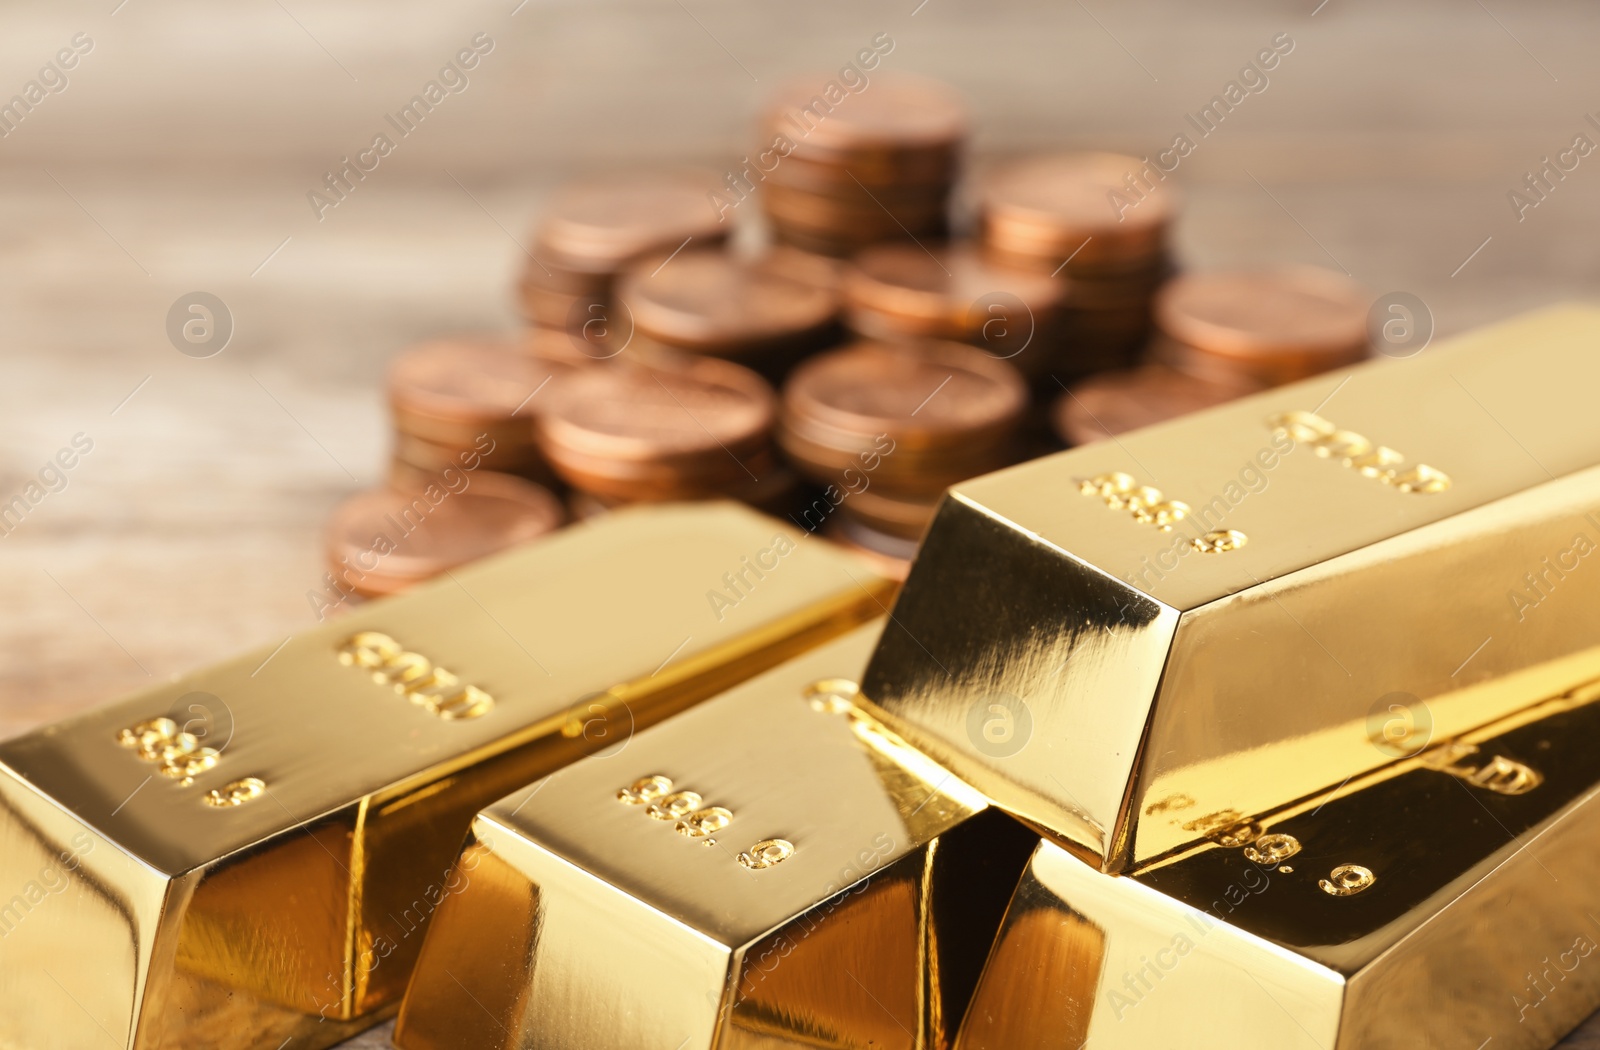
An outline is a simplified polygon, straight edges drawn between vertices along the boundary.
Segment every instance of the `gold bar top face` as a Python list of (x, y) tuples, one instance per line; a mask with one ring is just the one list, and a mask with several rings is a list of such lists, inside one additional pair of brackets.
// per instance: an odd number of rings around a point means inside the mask
[(1082, 1045), (1118, 1050), (1165, 1046), (1212, 1048), (1504, 1047), (1527, 1050), (1550, 1047), (1599, 1005), (1600, 889), (1593, 877), (1596, 838), (1600, 833), (1600, 767), (1592, 742), (1600, 731), (1600, 678), (1509, 719), (1436, 746), (1360, 781), (1238, 830), (1234, 836), (1121, 878), (1097, 872), (1052, 843), (1042, 842), (1018, 888), (957, 1045), (963, 1050)]
[[(1147, 861), (1483, 722), (1568, 684), (1594, 637), (1586, 611), (1600, 598), (1600, 575), (1587, 562), (1600, 545), (1600, 433), (1584, 400), (1600, 381), (1600, 309), (1560, 306), (1454, 339), (1412, 359), (1370, 364), (1259, 394), (1185, 419), (1031, 462), (956, 486), (938, 511), (863, 684), (868, 703), (897, 731), (1007, 808), (1048, 829), (1110, 871)], [(1537, 664), (1543, 678), (1512, 687), (1503, 680)]]
[(828, 1046), (908, 1050), (948, 1046), (1034, 837), (972, 791), (861, 716), (848, 701), (880, 626), (875, 624), (797, 658), (636, 738), (621, 752), (590, 757), (497, 803), (478, 818), (459, 865), (461, 888), (442, 904), (407, 994), (395, 1041), (405, 1050), (516, 1048), (524, 1050), (696, 1050)]
[[(413, 595), (374, 603), (259, 652), (0, 744), (0, 886), (11, 892), (72, 855), (63, 892), (0, 912), (0, 1047), (66, 1048), (106, 1041), (131, 1046), (298, 1044), (326, 1045), (395, 1004), (473, 812), (494, 798), (585, 753), (625, 746), (630, 733), (875, 615), (884, 584), (845, 556), (774, 521), (728, 504), (620, 512), (454, 574)], [(184, 719), (197, 702), (218, 722), (203, 746), (184, 734)], [(728, 574), (745, 581), (730, 603)]]

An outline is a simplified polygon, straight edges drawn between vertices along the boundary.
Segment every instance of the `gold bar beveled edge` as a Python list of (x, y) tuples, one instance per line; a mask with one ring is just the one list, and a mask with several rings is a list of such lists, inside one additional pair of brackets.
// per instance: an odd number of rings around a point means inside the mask
[[(1595, 673), (1555, 696), (1545, 695), (1447, 738), (1432, 741), (1413, 755), (1394, 758), (1335, 786), (1331, 786), (1263, 812), (1246, 816), (1240, 823), (1268, 826), (1321, 808), (1328, 803), (1358, 794), (1364, 789), (1420, 769), (1430, 769), (1429, 756), (1455, 744), (1480, 744), (1541, 720), (1550, 715), (1600, 703), (1600, 644), (1592, 649), (1552, 663), (1569, 664), (1589, 663)], [(1186, 845), (1138, 862), (1119, 874), (1130, 878), (1179, 863), (1198, 854), (1228, 848), (1208, 837), (1201, 837)], [(1492, 682), (1465, 687), (1461, 692), (1496, 684)], [(1538, 665), (1523, 672), (1539, 671), (1544, 665)], [(1596, 779), (1595, 793), (1600, 794), (1600, 779)]]

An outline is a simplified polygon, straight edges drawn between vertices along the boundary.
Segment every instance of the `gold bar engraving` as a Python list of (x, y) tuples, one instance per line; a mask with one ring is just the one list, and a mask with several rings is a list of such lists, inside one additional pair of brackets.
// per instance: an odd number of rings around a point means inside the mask
[(1591, 874), (1600, 835), (1600, 762), (1591, 743), (1600, 732), (1600, 703), (1574, 690), (1440, 746), (1440, 754), (1496, 755), (1520, 769), (1540, 768), (1540, 782), (1515, 792), (1478, 792), (1432, 755), (1418, 755), (1342, 788), (1259, 818), (1267, 830), (1248, 844), (1212, 842), (1120, 877), (1103, 874), (1048, 840), (1041, 841), (1016, 891), (957, 1043), (959, 1050), (1022, 1050), (1050, 1046), (1137, 1050), (1169, 1045), (1204, 1050), (1435, 1046), (1548, 1048), (1600, 1005), (1600, 968), (1585, 960), (1600, 943), (1600, 889)]
[(440, 906), (405, 1001), (394, 1039), (404, 1050), (570, 1048), (593, 1050), (739, 1050), (785, 1046), (873, 1047), (882, 1050), (933, 1050), (950, 1046), (989, 943), (1035, 838), (863, 715), (848, 702), (880, 625), (869, 625), (637, 736), (622, 754), (588, 758), (495, 804), (478, 816), (459, 863), (464, 885)]
[[(1588, 611), (1600, 603), (1600, 575), (1579, 560), (1600, 545), (1600, 439), (1586, 395), (1600, 384), (1600, 309), (1565, 305), (1461, 336), (1403, 364), (1373, 363), (1286, 386), (1110, 441), (1067, 451), (954, 486), (940, 507), (894, 610), (895, 623), (865, 673), (865, 701), (892, 729), (1012, 812), (1045, 829), (1107, 871), (1124, 871), (1184, 849), (1210, 834), (1393, 761), (1397, 749), (1453, 736), (1508, 712), (1528, 696), (1570, 687), (1596, 644)], [(1004, 747), (973, 729), (998, 704), (1020, 729)], [(1154, 513), (1152, 485), (1185, 495), (1185, 515), (1161, 524)], [(1480, 773), (1485, 786), (1516, 787), (1527, 774), (1493, 767)], [(1390, 740), (1390, 705), (1427, 717)], [(1524, 672), (1542, 677), (1535, 687), (1513, 681)], [(1103, 513), (1099, 501), (1139, 515)]]
[(370, 670), (374, 681), (393, 685), (396, 690), (439, 717), (448, 720), (476, 718), (486, 714), (494, 705), (493, 697), (477, 687), (462, 683), (452, 672), (436, 665), (420, 654), (405, 650), (397, 641), (382, 632), (364, 631), (351, 636), (337, 648), (340, 661), (348, 665)]
[[(731, 503), (621, 512), (471, 567), (409, 596), (372, 603), (300, 634), (278, 652), (261, 651), (0, 744), (0, 1047), (57, 1050), (112, 1045), (130, 1047), (325, 1047), (394, 1011), (433, 911), (452, 890), (452, 864), (473, 814), (506, 792), (596, 750), (623, 750), (627, 735), (875, 616), (889, 586), (842, 553)], [(784, 563), (721, 615), (705, 596), (746, 552), (773, 544), (776, 536), (786, 548)], [(189, 693), (205, 693), (231, 713), (234, 732), (213, 748), (163, 714)], [(73, 859), (59, 892), (30, 901), (38, 871), (64, 869), (63, 854)], [(692, 827), (709, 831), (715, 816), (701, 814)]]

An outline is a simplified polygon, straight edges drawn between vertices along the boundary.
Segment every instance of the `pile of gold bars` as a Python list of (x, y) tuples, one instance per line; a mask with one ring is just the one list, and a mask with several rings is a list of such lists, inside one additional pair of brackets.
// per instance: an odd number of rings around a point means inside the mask
[[(733, 503), (624, 508), (297, 636), (278, 654), (253, 653), (0, 745), (0, 1048), (326, 1047), (398, 1011), (398, 1047), (592, 1050), (1191, 1048), (1549, 1047), (1600, 1004), (1600, 889), (1589, 868), (1600, 853), (1600, 563), (1600, 435), (1589, 404), (1600, 377), (1600, 309), (1562, 306), (1468, 335), (1410, 360), (1360, 365), (956, 485), (943, 499), (892, 611), (888, 585), (843, 550)], [(182, 702), (198, 692), (230, 713), (231, 735), (209, 747), (184, 726)]]

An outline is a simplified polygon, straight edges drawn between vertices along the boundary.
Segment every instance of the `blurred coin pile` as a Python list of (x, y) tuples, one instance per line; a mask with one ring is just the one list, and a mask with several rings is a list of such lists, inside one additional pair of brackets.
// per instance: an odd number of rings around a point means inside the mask
[(1063, 380), (1134, 362), (1149, 334), (1152, 296), (1173, 270), (1168, 251), (1169, 231), (1177, 209), (1176, 195), (1162, 173), (1144, 174), (1149, 165), (1134, 157), (1105, 153), (1074, 153), (1026, 159), (997, 167), (981, 180), (978, 191), (980, 242), (993, 263), (1066, 279), (1061, 335), (1063, 350), (1054, 365)]
[(1107, 153), (1064, 153), (992, 163), (973, 183), (969, 223), (953, 205), (969, 124), (961, 97), (940, 82), (880, 72), (846, 92), (821, 78), (793, 82), (774, 93), (758, 117), (762, 153), (725, 176), (670, 170), (576, 181), (551, 194), (535, 227), (517, 288), (528, 330), (517, 336), (456, 338), (425, 343), (398, 356), (389, 375), (396, 444), (387, 485), (354, 497), (337, 511), (328, 531), (330, 581), (351, 594), (387, 594), (491, 551), (626, 504), (705, 498), (736, 498), (850, 547), (900, 576), (945, 487), (1063, 444), (1082, 444), (1356, 361), (1368, 354), (1363, 291), (1341, 274), (1313, 268), (1175, 275), (1169, 244), (1178, 198), (1165, 172), (1138, 158)]
[[(824, 255), (846, 257), (863, 247), (887, 239), (938, 238), (948, 234), (950, 196), (957, 177), (968, 126), (967, 108), (958, 94), (940, 82), (917, 77), (881, 75), (855, 94), (829, 96), (820, 78), (797, 79), (774, 92), (761, 116), (760, 140), (777, 147), (757, 156), (764, 210), (777, 240)], [(759, 161), (770, 159), (770, 170)]]
[(661, 172), (576, 182), (556, 191), (547, 205), (519, 284), (523, 315), (536, 325), (592, 332), (606, 324), (614, 283), (623, 269), (637, 258), (659, 249), (672, 250), (695, 239), (704, 246), (725, 240), (730, 230), (706, 204), (716, 181), (709, 175), (688, 172)]
[(1075, 384), (1057, 403), (1054, 420), (1061, 436), (1068, 444), (1081, 444), (1215, 405), (1253, 392), (1356, 363), (1368, 355), (1367, 298), (1360, 286), (1339, 272), (1302, 266), (1260, 271), (1220, 271), (1183, 275), (1165, 283), (1155, 300), (1156, 335), (1147, 352), (1148, 363), (1132, 370), (1102, 373)]
[(625, 304), (632, 326), (631, 348), (641, 357), (664, 351), (724, 358), (747, 366), (776, 381), (799, 359), (838, 340), (836, 275), (824, 270), (804, 271), (803, 252), (772, 253), (760, 259), (742, 258), (724, 250), (686, 250), (674, 257), (650, 258), (625, 273), (618, 288), (618, 303)]
[(1014, 369), (969, 346), (943, 342), (902, 345), (863, 341), (812, 358), (797, 368), (784, 388), (778, 442), (796, 468), (822, 489), (798, 514), (795, 522), (812, 531), (821, 528), (846, 544), (864, 551), (897, 574), (908, 560), (944, 489), (957, 481), (1004, 466), (1015, 459), (1017, 434), (1027, 403), (1026, 387)]
[(622, 504), (722, 497), (738, 499), (779, 514), (794, 486), (793, 475), (780, 465), (771, 446), (776, 402), (771, 386), (749, 369), (713, 358), (662, 358), (649, 362), (624, 361), (576, 370), (559, 385), (558, 394), (539, 414), (539, 440), (555, 472), (574, 492), (573, 511), (582, 518)]
[(558, 498), (542, 484), (553, 476), (535, 440), (534, 417), (526, 408), (567, 366), (532, 354), (521, 337), (469, 336), (426, 342), (405, 351), (391, 362), (386, 390), (395, 432), (386, 485), (357, 493), (338, 507), (325, 530), (328, 584), (340, 594), (370, 597), (400, 592), (452, 568), (557, 529), (566, 516)]

